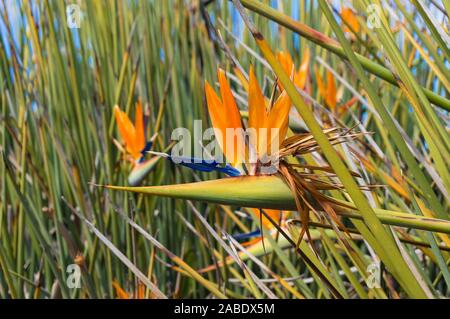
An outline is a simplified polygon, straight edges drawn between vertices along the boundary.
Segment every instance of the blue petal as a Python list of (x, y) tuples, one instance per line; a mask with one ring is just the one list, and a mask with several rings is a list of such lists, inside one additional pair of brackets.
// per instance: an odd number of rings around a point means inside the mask
[(138, 161), (138, 163), (142, 163), (144, 160), (146, 154), (151, 148), (153, 143), (150, 141), (148, 142), (147, 142), (143, 150), (140, 151), (140, 152), (142, 155)]
[(233, 235), (233, 238), (237, 240), (242, 240), (249, 239), (258, 236), (262, 235), (261, 234), (260, 228), (256, 230), (248, 233), (242, 233)]
[[(169, 156), (168, 158), (173, 162), (180, 165), (196, 170), (207, 172), (217, 171), (233, 177), (241, 175), (240, 171), (230, 165), (231, 164), (222, 165), (213, 160), (206, 160), (194, 158), (180, 157), (175, 157)], [(173, 160), (176, 159), (176, 161)]]

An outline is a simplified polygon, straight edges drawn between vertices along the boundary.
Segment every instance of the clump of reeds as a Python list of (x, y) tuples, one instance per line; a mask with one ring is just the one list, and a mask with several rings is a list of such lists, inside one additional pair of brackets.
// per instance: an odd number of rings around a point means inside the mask
[[(268, 3), (257, 0), (211, 1), (80, 1), (83, 16), (79, 30), (66, 27), (66, 1), (0, 2), (0, 170), (0, 298), (334, 298), (449, 298), (450, 275), (449, 150), (448, 126), (450, 106), (448, 27), (450, 9), (447, 3), (413, 1), (414, 7), (401, 2), (351, 1), (352, 7), (337, 1), (280, 1)], [(279, 152), (272, 155), (279, 165), (274, 173), (262, 174), (259, 167), (179, 165), (160, 156), (171, 152), (173, 128), (193, 128), (194, 119), (214, 126), (209, 98), (224, 86), (224, 78), (236, 105), (234, 125), (253, 125), (254, 105), (268, 112), (281, 95), (291, 109), (281, 123), (286, 133)], [(80, 269), (80, 288), (74, 288), (70, 270)], [(249, 86), (251, 80), (260, 87), (257, 97)], [(376, 5), (375, 16), (370, 16), (369, 5)], [(248, 105), (255, 96), (263, 103)], [(372, 269), (380, 271), (374, 281)], [(110, 185), (108, 190), (94, 185)]]

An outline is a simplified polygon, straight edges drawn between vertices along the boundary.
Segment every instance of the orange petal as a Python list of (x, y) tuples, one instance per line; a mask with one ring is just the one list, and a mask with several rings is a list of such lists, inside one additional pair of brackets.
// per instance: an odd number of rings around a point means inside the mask
[[(357, 18), (353, 12), (352, 9), (348, 8), (343, 8), (341, 12), (342, 19), (356, 32), (359, 32), (360, 28), (359, 22), (358, 22)], [(345, 25), (344, 27), (344, 31), (346, 32), (350, 32), (349, 28)]]
[[(242, 122), (240, 114), (229, 84), (226, 78), (224, 70), (218, 68), (218, 76), (223, 107), (224, 111), (223, 110), (222, 116), (225, 120), (226, 124), (226, 128), (238, 129), (242, 129)], [(240, 142), (238, 135), (235, 134), (233, 144), (233, 154), (230, 149), (225, 154), (228, 160), (232, 162), (233, 166), (235, 166), (242, 161), (244, 150), (244, 141), (241, 134)]]
[(277, 57), (287, 74), (290, 75), (292, 72), (294, 63), (289, 53), (287, 52), (282, 51), (278, 53)]
[[(283, 211), (271, 209), (265, 209), (264, 212), (271, 217), (274, 221), (278, 222), (280, 218), (280, 213), (281, 215)], [(271, 223), (270, 223), (271, 225), (273, 224)]]
[(135, 145), (138, 150), (139, 148), (139, 152), (143, 150), (145, 147), (145, 140), (144, 123), (144, 119), (141, 102), (139, 101), (138, 101), (136, 106), (135, 119)]
[[(215, 130), (219, 130), (223, 137), (225, 134), (225, 126), (224, 117), (220, 115), (223, 113), (223, 107), (222, 102), (214, 90), (208, 82), (205, 82), (205, 93), (207, 102), (208, 110), (212, 126)], [(219, 138), (218, 143), (222, 144), (223, 140), (222, 142)], [(225, 153), (224, 147), (221, 145), (223, 152)]]
[(225, 76), (225, 72), (219, 68), (218, 73), (218, 77), (220, 86), (220, 90), (225, 113), (223, 116), (225, 117), (230, 128), (242, 128), (242, 125), (240, 113), (228, 82)]
[[(294, 71), (294, 83), (295, 81), (295, 73), (293, 60), (288, 52), (287, 52), (282, 51), (277, 54), (277, 57), (286, 73), (291, 77)], [(282, 89), (283, 91), (283, 87), (280, 81), (278, 79), (278, 85), (281, 91)]]
[[(289, 113), (291, 106), (291, 102), (289, 97), (285, 91), (283, 91), (274, 104), (272, 109), (269, 114), (268, 118), (269, 136), (270, 136), (269, 140), (270, 142), (268, 146), (268, 151), (271, 150), (271, 145), (273, 140), (278, 137), (278, 147), (279, 147), (287, 134), (288, 126)], [(270, 128), (275, 128), (279, 129), (277, 136), (271, 136)]]
[(266, 102), (258, 83), (253, 70), (251, 66), (249, 74), (249, 93), (248, 98), (249, 120), (249, 128), (252, 128), (256, 130), (256, 141), (253, 141), (254, 146), (256, 143), (256, 150), (258, 154), (267, 145), (262, 145), (267, 142), (262, 136), (260, 137), (258, 133), (260, 128), (267, 128)]
[(116, 294), (118, 299), (130, 299), (128, 293), (120, 287), (120, 285), (114, 280), (112, 283), (112, 285), (114, 288), (116, 292)]
[(137, 292), (135, 298), (136, 299), (144, 299), (145, 297), (145, 288), (144, 284), (140, 281), (139, 280), (138, 285)]
[(325, 99), (326, 95), (326, 90), (325, 85), (321, 77), (318, 69), (317, 68), (315, 72), (316, 76), (316, 79), (317, 85), (319, 92), (320, 96)]
[(117, 106), (118, 105), (114, 106), (114, 113), (120, 134), (125, 144), (127, 152), (128, 151), (131, 155), (135, 152), (134, 147), (134, 142), (135, 130), (132, 123), (131, 122), (126, 114), (120, 110), (121, 109)]
[[(229, 115), (230, 111), (226, 109), (222, 102), (214, 90), (208, 82), (205, 82), (205, 91), (209, 113), (212, 124), (215, 131), (216, 138), (221, 148), (223, 153), (231, 164), (236, 167), (242, 158), (243, 150), (237, 150), (238, 143), (237, 142), (237, 137), (235, 137), (234, 149), (230, 150), (227, 149), (226, 140), (226, 134), (227, 128), (233, 128), (232, 121), (236, 121), (235, 118), (230, 119)], [(218, 138), (220, 134), (222, 138)], [(233, 105), (232, 107), (229, 109), (233, 109)], [(237, 106), (236, 108), (238, 113)]]
[(327, 87), (326, 98), (326, 102), (333, 111), (336, 107), (337, 101), (337, 93), (334, 76), (332, 72), (331, 71), (327, 71)]
[[(262, 220), (263, 225), (268, 229), (271, 229), (275, 227), (269, 219), (263, 215), (261, 217), (261, 213), (259, 209), (253, 208), (252, 209), (252, 210), (257, 217), (258, 215), (258, 219)], [(283, 211), (271, 209), (264, 209), (264, 212), (268, 215), (269, 215), (271, 219), (278, 223), (280, 220), (280, 215)], [(261, 238), (256, 238), (252, 240), (259, 239)], [(251, 243), (249, 242), (246, 244), (248, 245)]]
[(299, 88), (304, 89), (306, 82), (309, 70), (310, 58), (310, 52), (309, 48), (307, 48), (304, 53), (303, 59), (300, 67), (295, 79), (296, 84)]

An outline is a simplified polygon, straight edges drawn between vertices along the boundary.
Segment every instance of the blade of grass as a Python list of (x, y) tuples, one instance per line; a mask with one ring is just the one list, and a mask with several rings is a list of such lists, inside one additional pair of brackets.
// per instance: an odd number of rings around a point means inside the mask
[(109, 250), (121, 260), (128, 268), (132, 272), (139, 278), (141, 282), (145, 284), (151, 291), (154, 295), (161, 299), (167, 299), (167, 297), (160, 291), (158, 287), (153, 284), (133, 263), (133, 262), (126, 257), (118, 248), (97, 229), (92, 222), (90, 222), (87, 218), (82, 215), (75, 209), (71, 207), (72, 212), (81, 220), (85, 223), (92, 232), (107, 246)]

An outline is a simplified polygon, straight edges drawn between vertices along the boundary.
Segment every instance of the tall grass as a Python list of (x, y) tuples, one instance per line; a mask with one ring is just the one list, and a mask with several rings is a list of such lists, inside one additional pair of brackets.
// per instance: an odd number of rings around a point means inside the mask
[[(78, 1), (83, 16), (79, 30), (66, 27), (66, 2), (47, 0), (33, 2), (5, 0), (0, 6), (0, 110), (0, 154), (0, 298), (114, 298), (120, 295), (118, 286), (131, 296), (154, 298), (434, 298), (449, 297), (450, 278), (449, 163), (448, 113), (450, 109), (448, 7), (445, 1), (414, 1), (414, 7), (400, 1), (386, 2), (359, 0), (352, 2), (360, 29), (356, 33), (341, 16), (342, 1), (224, 1)], [(278, 79), (291, 97), (290, 133), (309, 131), (321, 149), (300, 159), (302, 163), (317, 166), (330, 165), (345, 189), (325, 192), (351, 208), (338, 214), (348, 230), (337, 230), (329, 221), (310, 214), (311, 241), (298, 241), (303, 221), (295, 214), (296, 204), (288, 186), (275, 176), (225, 179), (217, 173), (197, 172), (161, 159), (141, 185), (150, 186), (135, 193), (102, 188), (96, 184), (126, 186), (131, 167), (118, 147), (120, 140), (112, 111), (115, 104), (133, 116), (135, 102), (142, 101), (147, 118), (146, 137), (157, 135), (152, 150), (162, 152), (170, 147), (172, 130), (181, 126), (193, 131), (194, 120), (202, 120), (204, 129), (210, 125), (204, 92), (204, 80), (215, 84), (217, 67), (225, 68), (243, 116), (247, 110), (247, 90), (237, 78), (236, 70), (247, 71), (252, 64), (266, 96), (270, 98), (273, 84)], [(264, 239), (252, 247), (244, 247), (231, 236), (260, 228), (260, 217), (252, 207), (294, 211), (285, 228), (262, 229)], [(289, 52), (298, 68), (307, 49), (312, 53), (306, 89), (299, 92), (275, 56), (280, 49)], [(323, 77), (330, 71), (336, 81), (338, 102), (335, 110), (327, 106), (318, 89), (316, 73)], [(332, 147), (323, 130), (329, 127), (353, 128), (366, 134)], [(70, 289), (68, 265), (79, 264), (82, 274), (80, 288)], [(381, 8), (380, 24), (373, 29), (368, 25), (371, 5)], [(378, 289), (371, 286), (373, 265), (382, 277)], [(361, 185), (383, 185), (365, 190)], [(145, 294), (137, 294), (144, 284)]]

